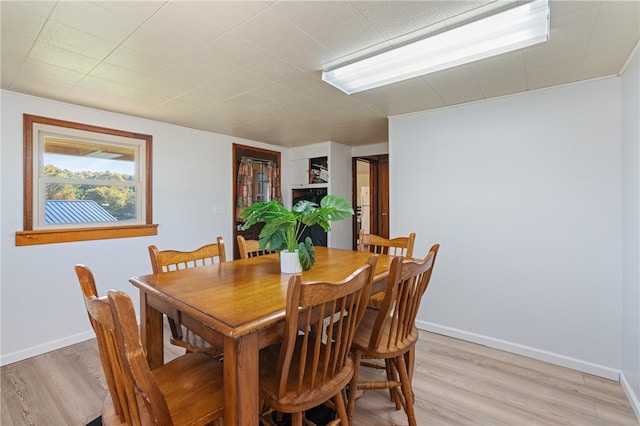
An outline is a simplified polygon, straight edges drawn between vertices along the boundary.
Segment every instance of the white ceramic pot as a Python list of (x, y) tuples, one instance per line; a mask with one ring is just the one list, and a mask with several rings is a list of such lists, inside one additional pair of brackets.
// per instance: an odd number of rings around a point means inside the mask
[(280, 255), (281, 273), (302, 273), (302, 268), (299, 257), (298, 251), (291, 252), (284, 250), (280, 251)]

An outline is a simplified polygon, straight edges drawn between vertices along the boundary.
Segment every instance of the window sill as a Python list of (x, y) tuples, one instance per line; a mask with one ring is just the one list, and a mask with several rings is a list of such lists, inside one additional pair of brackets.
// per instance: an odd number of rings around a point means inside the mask
[(139, 225), (112, 227), (88, 228), (79, 228), (48, 230), (16, 231), (16, 246), (37, 245), (44, 244), (92, 240), (136, 237), (157, 235), (157, 224), (151, 224), (149, 225)]

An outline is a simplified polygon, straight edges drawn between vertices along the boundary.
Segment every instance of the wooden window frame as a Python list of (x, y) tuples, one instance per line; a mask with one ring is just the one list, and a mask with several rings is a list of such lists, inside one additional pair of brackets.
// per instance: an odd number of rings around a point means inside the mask
[[(34, 245), (67, 242), (132, 237), (157, 235), (157, 224), (152, 223), (152, 136), (119, 130), (27, 114), (23, 114), (23, 165), (24, 169), (23, 182), (23, 231), (16, 231), (16, 246)], [(145, 177), (145, 224), (115, 226), (78, 227), (59, 229), (33, 229), (33, 216), (34, 176), (33, 163), (34, 159), (33, 136), (34, 124), (43, 124), (103, 134), (145, 140), (145, 160), (146, 164)]]

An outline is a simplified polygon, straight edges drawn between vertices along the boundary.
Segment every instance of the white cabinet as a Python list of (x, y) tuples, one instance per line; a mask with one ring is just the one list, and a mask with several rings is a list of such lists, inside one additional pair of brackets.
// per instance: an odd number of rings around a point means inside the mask
[(308, 159), (292, 159), (290, 162), (290, 182), (292, 188), (305, 186), (308, 185), (309, 177), (308, 169), (309, 167), (309, 163)]

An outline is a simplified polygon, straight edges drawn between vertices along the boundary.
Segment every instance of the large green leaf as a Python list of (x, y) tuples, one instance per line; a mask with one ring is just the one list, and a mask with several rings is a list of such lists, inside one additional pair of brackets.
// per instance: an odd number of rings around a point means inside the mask
[(338, 197), (334, 195), (326, 195), (321, 201), (321, 209), (326, 209), (325, 217), (330, 221), (336, 221), (345, 219), (353, 215), (354, 213), (351, 203), (342, 197)]
[(315, 262), (315, 249), (313, 245), (312, 241), (310, 237), (306, 237), (305, 241), (299, 243), (298, 248), (298, 253), (302, 268), (305, 271), (310, 269)]
[(276, 201), (257, 202), (244, 209), (240, 215), (245, 221), (242, 229), (247, 229), (259, 222), (266, 223), (260, 234), (260, 247), (264, 249), (268, 244), (271, 249), (278, 250), (288, 249), (292, 251), (298, 249), (301, 262), (304, 270), (308, 270), (315, 262), (315, 250), (311, 240), (308, 236), (304, 241), (298, 242), (302, 234), (306, 228), (317, 224), (326, 231), (330, 231), (330, 222), (345, 219), (354, 214), (352, 206), (346, 199), (332, 195), (327, 195), (321, 200), (320, 205), (310, 201), (304, 200), (298, 202), (289, 210)]

